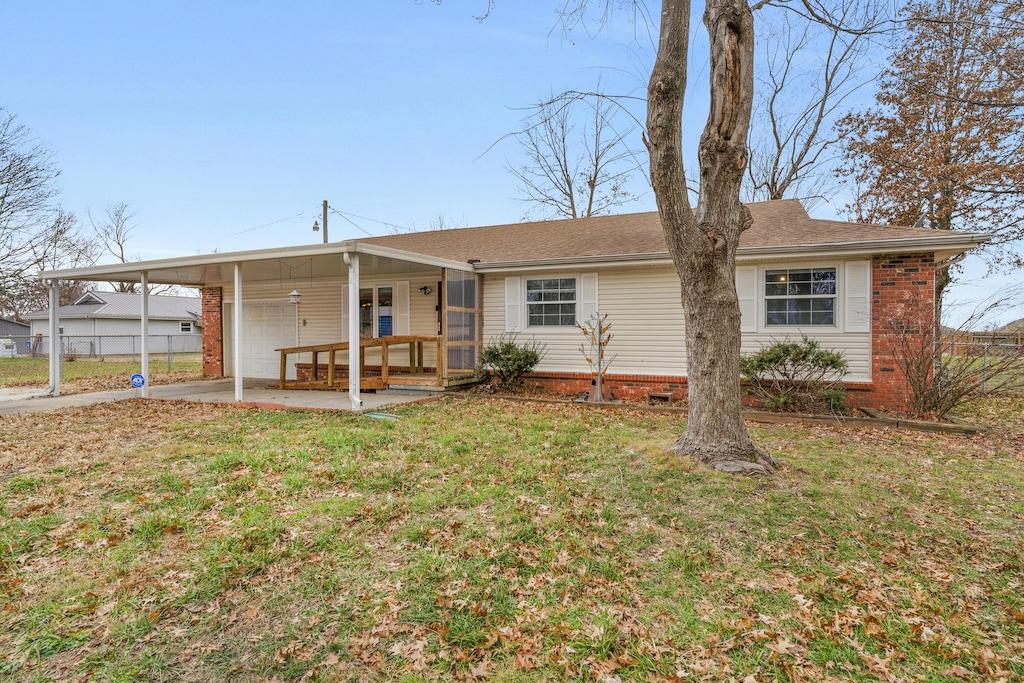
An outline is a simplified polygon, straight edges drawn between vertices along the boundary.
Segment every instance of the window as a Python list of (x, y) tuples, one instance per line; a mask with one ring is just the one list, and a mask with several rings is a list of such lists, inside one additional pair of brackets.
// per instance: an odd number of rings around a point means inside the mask
[(360, 306), (359, 317), (361, 338), (372, 338), (392, 335), (394, 327), (394, 312), (393, 287), (382, 287), (360, 288), (359, 293)]
[(765, 273), (766, 326), (829, 325), (835, 325), (836, 283), (836, 268), (795, 268), (768, 270)]
[(574, 326), (576, 322), (577, 289), (576, 278), (551, 278), (551, 279), (526, 280), (526, 294), (528, 321), (528, 326)]
[(193, 333), (193, 323), (190, 321), (181, 321), (180, 324), (180, 333)]

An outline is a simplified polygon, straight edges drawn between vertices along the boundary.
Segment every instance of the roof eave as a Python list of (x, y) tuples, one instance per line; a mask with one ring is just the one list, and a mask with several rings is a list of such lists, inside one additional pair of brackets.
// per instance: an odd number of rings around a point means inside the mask
[[(927, 251), (952, 255), (972, 249), (990, 240), (992, 235), (972, 233), (959, 233), (946, 235), (834, 243), (742, 247), (737, 250), (737, 261), (751, 261), (771, 259), (789, 259), (804, 256), (858, 256), (897, 252), (916, 252)], [(628, 254), (569, 257), (535, 260), (479, 263), (475, 265), (477, 272), (507, 272), (529, 270), (551, 270), (598, 264), (608, 266), (647, 265), (661, 265), (673, 263), (668, 251), (639, 254)]]

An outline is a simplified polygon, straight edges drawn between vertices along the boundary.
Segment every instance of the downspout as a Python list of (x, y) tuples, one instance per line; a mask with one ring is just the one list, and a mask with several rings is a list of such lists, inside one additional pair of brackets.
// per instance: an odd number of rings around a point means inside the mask
[(49, 369), (50, 379), (50, 394), (55, 397), (60, 396), (61, 370), (61, 361), (62, 347), (59, 332), (59, 280), (55, 279), (49, 281), (50, 289), (49, 333), (50, 341)]
[(348, 267), (348, 303), (349, 319), (348, 323), (349, 355), (348, 361), (349, 369), (349, 395), (352, 410), (360, 410), (362, 403), (360, 396), (360, 343), (359, 324), (360, 320), (359, 297), (359, 258), (358, 253), (345, 251), (343, 255), (344, 262)]

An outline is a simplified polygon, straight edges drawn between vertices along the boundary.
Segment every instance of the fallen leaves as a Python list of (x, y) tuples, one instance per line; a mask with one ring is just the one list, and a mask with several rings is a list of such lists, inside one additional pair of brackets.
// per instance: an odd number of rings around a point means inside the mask
[[(4, 515), (0, 541), (0, 655), (14, 662), (45, 646), (61, 652), (38, 660), (48, 677), (69, 679), (98, 659), (125, 672), (145, 652), (166, 653), (169, 679), (255, 678), (488, 680), (527, 675), (538, 680), (767, 681), (909, 680), (918, 677), (1013, 679), (1024, 675), (1020, 568), (1024, 472), (985, 443), (933, 436), (878, 442), (847, 429), (757, 428), (786, 446), (796, 467), (767, 482), (726, 480), (677, 463), (653, 448), (631, 455), (622, 443), (668, 441), (678, 426), (668, 418), (482, 402), (429, 404), (388, 426), (336, 416), (268, 413), (197, 404), (134, 401), (55, 414), (0, 417), (0, 502)], [(915, 456), (932, 461), (922, 472), (913, 466)], [(0, 667), (0, 677), (28, 674)], [(96, 677), (118, 677), (106, 667)]]

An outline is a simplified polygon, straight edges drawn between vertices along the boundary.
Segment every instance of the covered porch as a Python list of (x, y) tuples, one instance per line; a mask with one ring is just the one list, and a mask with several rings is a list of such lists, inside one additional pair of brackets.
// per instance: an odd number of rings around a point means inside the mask
[[(140, 283), (141, 338), (148, 337), (148, 285), (165, 284), (199, 288), (202, 294), (203, 373), (208, 377), (228, 377), (234, 379), (234, 401), (246, 401), (246, 388), (265, 380), (265, 387), (343, 390), (352, 408), (362, 407), (362, 391), (416, 392), (437, 391), (474, 379), (482, 335), (482, 287), (470, 264), (352, 241), (337, 243), (208, 255), (43, 272), (40, 277), (51, 284), (51, 300), (57, 300), (60, 280)], [(59, 358), (51, 358), (50, 394), (60, 395)], [(143, 348), (139, 374), (148, 377), (148, 355)], [(49, 320), (51, 332), (59, 330), (59, 317)], [(148, 396), (148, 383), (141, 388), (141, 395)]]

